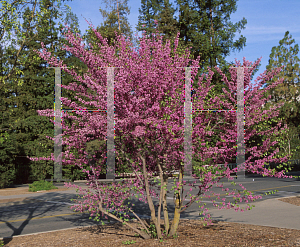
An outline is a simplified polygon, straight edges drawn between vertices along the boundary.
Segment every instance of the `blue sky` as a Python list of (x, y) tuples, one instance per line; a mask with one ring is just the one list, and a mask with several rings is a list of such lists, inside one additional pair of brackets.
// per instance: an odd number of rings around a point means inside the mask
[[(279, 0), (239, 0), (237, 3), (237, 11), (231, 14), (230, 22), (235, 23), (239, 21), (245, 16), (247, 23), (241, 33), (237, 32), (234, 41), (238, 39), (242, 35), (246, 37), (246, 46), (239, 52), (231, 52), (230, 56), (226, 57), (226, 61), (230, 62), (234, 62), (236, 57), (242, 63), (243, 57), (252, 62), (262, 57), (260, 69), (255, 75), (252, 84), (260, 73), (263, 73), (267, 66), (272, 47), (279, 45), (279, 40), (283, 39), (286, 31), (289, 31), (295, 41), (295, 44), (299, 44), (300, 38), (300, 23), (299, 19), (300, 13), (300, 0), (291, 0), (287, 1)], [(95, 27), (100, 26), (103, 22), (103, 18), (99, 11), (99, 7), (106, 10), (106, 4), (98, 0), (74, 0), (61, 3), (63, 7), (66, 4), (70, 6), (72, 11), (78, 18), (81, 35), (83, 35), (88, 28), (88, 24), (84, 18), (91, 22)], [(141, 0), (129, 0), (128, 5), (130, 9), (130, 13), (127, 17), (135, 35), (136, 32), (136, 26), (138, 22), (139, 10), (141, 4)], [(139, 31), (139, 37), (142, 37), (142, 33)], [(174, 14), (178, 18), (178, 12)], [(174, 4), (175, 0), (169, 1)]]
[[(295, 44), (299, 44), (300, 38), (300, 23), (299, 19), (300, 13), (300, 0), (291, 0), (287, 1), (279, 0), (239, 0), (237, 3), (237, 11), (231, 14), (230, 22), (235, 23), (239, 21), (245, 16), (247, 23), (241, 33), (237, 32), (234, 40), (237, 40), (242, 34), (246, 39), (246, 46), (239, 52), (235, 53), (231, 52), (230, 56), (226, 57), (227, 62), (235, 61), (235, 57), (243, 63), (243, 57), (252, 62), (256, 61), (258, 58), (262, 57), (260, 69), (255, 75), (252, 82), (253, 83), (259, 74), (264, 72), (267, 66), (272, 47), (279, 45), (279, 40), (283, 39), (286, 31), (289, 31), (295, 41)], [(99, 11), (99, 7), (105, 9), (105, 4), (98, 0), (88, 0), (88, 5), (86, 0), (74, 0), (73, 2), (64, 2), (71, 7), (72, 12), (76, 14), (78, 18), (81, 34), (83, 35), (88, 27), (88, 24), (83, 17), (84, 17), (96, 27), (104, 21)], [(130, 24), (134, 33), (136, 32), (136, 26), (138, 22), (139, 11), (138, 10), (141, 6), (141, 0), (129, 0), (128, 5), (130, 9), (130, 15), (127, 16)], [(139, 31), (139, 37), (142, 37), (142, 33)], [(174, 14), (178, 17), (178, 13)], [(171, 3), (176, 2), (172, 0)]]

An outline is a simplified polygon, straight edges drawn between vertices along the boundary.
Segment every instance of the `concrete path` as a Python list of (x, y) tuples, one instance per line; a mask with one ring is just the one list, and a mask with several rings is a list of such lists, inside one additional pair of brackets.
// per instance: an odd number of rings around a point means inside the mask
[[(93, 225), (98, 223), (89, 219), (89, 214), (83, 214), (75, 213), (69, 208), (72, 204), (71, 199), (77, 198), (75, 189), (69, 189), (65, 191), (61, 191), (44, 193), (35, 193), (19, 195), (4, 196), (0, 196), (0, 200), (11, 198), (13, 199), (20, 198), (21, 203), (5, 204), (0, 204), (0, 237), (6, 237), (41, 232), (84, 226)], [(214, 207), (212, 202), (207, 198), (203, 200), (208, 204), (204, 207), (210, 208), (208, 212), (212, 217), (212, 220), (220, 220), (224, 221), (265, 226), (294, 229), (300, 230), (300, 207), (284, 202), (277, 200), (280, 198), (300, 195), (300, 179), (290, 179), (260, 178), (254, 177), (242, 181), (235, 180), (236, 184), (242, 183), (248, 191), (253, 191), (254, 195), (259, 195), (271, 190), (279, 190), (279, 192), (272, 195), (265, 196), (264, 197), (248, 204), (256, 206), (249, 211), (241, 212), (236, 212), (232, 209), (227, 210), (225, 209), (219, 210)], [(148, 205), (132, 196), (131, 201), (136, 204), (132, 209), (142, 218), (149, 218), (150, 213)], [(195, 203), (181, 214), (181, 218), (190, 219), (200, 219), (199, 212), (200, 214), (199, 204)], [(168, 193), (167, 200), (169, 211), (169, 217), (173, 219), (174, 205), (172, 195)], [(223, 193), (220, 188), (213, 187), (210, 190), (221, 194), (221, 198), (225, 197), (227, 201), (233, 202), (232, 196), (226, 196), (224, 191)], [(224, 188), (237, 189), (241, 189), (239, 185), (234, 186), (224, 180)], [(247, 208), (247, 202), (238, 204), (243, 208)], [(215, 199), (218, 204), (222, 201), (219, 199)], [(157, 200), (153, 198), (154, 204), (157, 204)], [(62, 184), (55, 186), (62, 187)]]

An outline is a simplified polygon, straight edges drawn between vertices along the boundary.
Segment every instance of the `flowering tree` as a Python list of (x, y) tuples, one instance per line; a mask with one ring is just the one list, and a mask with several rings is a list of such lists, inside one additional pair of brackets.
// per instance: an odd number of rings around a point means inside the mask
[[(201, 113), (196, 113), (193, 122), (193, 144), (200, 141), (201, 145), (193, 145), (193, 153), (202, 159), (213, 157), (212, 168), (217, 169), (216, 174), (212, 174), (211, 169), (200, 169), (193, 176), (200, 181), (196, 195), (184, 194), (184, 186), (190, 186), (189, 192), (196, 187), (195, 182), (187, 185), (183, 180), (184, 170), (183, 134), (184, 128), (184, 72), (177, 67), (187, 67), (189, 54), (188, 48), (179, 56), (177, 50), (179, 32), (175, 40), (175, 49), (171, 50), (169, 41), (163, 46), (162, 37), (154, 36), (151, 40), (144, 36), (140, 43), (139, 54), (131, 49), (132, 44), (122, 36), (118, 36), (115, 46), (111, 46), (93, 29), (102, 44), (99, 44), (100, 51), (97, 55), (91, 51), (86, 51), (81, 44), (82, 38), (74, 37), (69, 30), (66, 37), (74, 46), (65, 48), (86, 63), (89, 69), (82, 79), (74, 70), (64, 69), (92, 90), (94, 94), (88, 93), (87, 88), (75, 83), (62, 87), (76, 92), (81, 105), (62, 97), (62, 103), (74, 109), (81, 109), (90, 106), (100, 109), (105, 109), (107, 92), (106, 83), (106, 67), (122, 67), (115, 72), (115, 135), (124, 137), (121, 143), (115, 140), (116, 154), (124, 154), (136, 175), (133, 179), (114, 182), (110, 185), (99, 183), (98, 178), (102, 167), (105, 166), (105, 147), (99, 150), (101, 154), (100, 162), (83, 171), (88, 174), (87, 184), (90, 188), (86, 190), (75, 185), (65, 184), (77, 188), (84, 199), (75, 207), (77, 211), (87, 211), (98, 220), (101, 216), (110, 217), (128, 226), (145, 239), (150, 239), (149, 225), (141, 220), (131, 208), (123, 203), (133, 195), (140, 196), (139, 200), (149, 204), (151, 219), (155, 225), (158, 239), (168, 235), (176, 235), (180, 214), (195, 202), (200, 203), (206, 192), (223, 177), (231, 178), (226, 159), (235, 156), (236, 132), (232, 127), (236, 121), (236, 112), (223, 112), (228, 124), (220, 125), (217, 114), (208, 117)], [(87, 163), (85, 147), (86, 142), (95, 139), (106, 140), (106, 113), (92, 114), (78, 111), (76, 117), (63, 113), (62, 123), (65, 139), (62, 143), (67, 145), (68, 151), (64, 152), (63, 163), (81, 166)], [(259, 85), (251, 91), (250, 78), (251, 73), (259, 63), (259, 60), (245, 76), (245, 87), (250, 86), (245, 92), (246, 118), (245, 142), (253, 135), (263, 134), (267, 136), (278, 131), (281, 123), (269, 131), (258, 133), (255, 129), (255, 125), (262, 120), (262, 114), (272, 118), (277, 117), (279, 104), (268, 111), (261, 111), (261, 105), (265, 101), (262, 97), (262, 92), (258, 92)], [(232, 109), (237, 104), (233, 94), (237, 88), (236, 70), (231, 71), (232, 82), (228, 80), (221, 70), (217, 70), (231, 89), (224, 102), (218, 96), (205, 103), (204, 98), (211, 89), (210, 84), (213, 73), (210, 68), (206, 83), (202, 82), (204, 75), (199, 78), (199, 98), (194, 101), (194, 109), (206, 109), (208, 104), (213, 109)], [(272, 158), (276, 151), (267, 157), (261, 158), (261, 154), (277, 143), (267, 139), (262, 146), (245, 149), (250, 155), (245, 164), (246, 170), (267, 176), (286, 177), (283, 172), (277, 172), (264, 168), (264, 162), (279, 161), (286, 161), (288, 156), (276, 159)], [(172, 225), (169, 219), (166, 197), (169, 173), (174, 170), (179, 170), (179, 176), (173, 182), (175, 209)], [(203, 141), (211, 138), (216, 127), (222, 129), (222, 141), (217, 143), (217, 147), (208, 148)], [(53, 66), (66, 67), (62, 61), (58, 62), (42, 45), (44, 49), (42, 53), (37, 51), (41, 57)], [(241, 185), (245, 196), (236, 195), (239, 201), (254, 201), (262, 196), (254, 196)], [(128, 212), (132, 213), (139, 221), (143, 230), (134, 227), (128, 221)], [(260, 84), (270, 79), (280, 71), (279, 67), (267, 75), (262, 75)], [(156, 180), (152, 180), (158, 170), (160, 190), (157, 194), (153, 188), (156, 184)], [(53, 109), (39, 111), (40, 115), (53, 117)], [(223, 157), (225, 162), (225, 169), (219, 169), (216, 162)], [(74, 119), (72, 126), (65, 126), (64, 118)], [(222, 208), (235, 208), (236, 204), (229, 203), (225, 206), (225, 197)], [(152, 197), (159, 198), (157, 214)], [(192, 60), (192, 67), (198, 67), (200, 56), (196, 60)], [(72, 148), (77, 148), (79, 157), (75, 157), (71, 152)], [(191, 68), (192, 79), (197, 75), (197, 68)], [(164, 225), (161, 229), (161, 211), (163, 207)], [(211, 224), (209, 213), (205, 219), (205, 223)], [(244, 60), (243, 67), (251, 66), (250, 62)], [(53, 153), (51, 157), (42, 157), (37, 159), (54, 159)], [(183, 206), (184, 199), (188, 197), (190, 201)], [(283, 82), (280, 80), (265, 90)], [(254, 162), (249, 161), (254, 157), (259, 158)], [(135, 94), (127, 93), (135, 89)], [(214, 157), (217, 152), (220, 157)], [(247, 209), (251, 208), (249, 203)]]

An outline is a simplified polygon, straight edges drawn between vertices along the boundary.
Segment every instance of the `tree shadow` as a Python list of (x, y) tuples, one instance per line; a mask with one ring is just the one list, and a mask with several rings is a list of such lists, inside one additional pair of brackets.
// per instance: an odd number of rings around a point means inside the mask
[[(33, 219), (45, 216), (48, 212), (58, 214), (62, 211), (66, 209), (66, 205), (64, 202), (68, 203), (72, 203), (70, 199), (78, 198), (73, 194), (63, 194), (56, 192), (48, 192), (50, 193), (45, 193), (38, 196), (30, 197), (35, 199), (37, 202), (31, 202), (22, 204), (3, 206), (0, 209), (0, 221), (1, 225), (6, 224), (4, 225), (13, 232), (8, 236), (3, 236), (3, 240), (5, 244), (9, 243), (15, 235), (16, 236), (21, 235), (24, 231), (24, 230)], [(88, 221), (92, 221), (88, 219), (87, 214), (81, 214), (73, 219), (69, 219), (65, 217), (58, 216), (57, 218), (62, 218), (67, 221), (75, 222), (78, 224), (86, 223)], [(17, 224), (21, 221), (21, 225)]]
[[(54, 204), (52, 207), (48, 208), (42, 212), (36, 215), (34, 215), (34, 213), (37, 209), (39, 207), (32, 208), (34, 207), (27, 207), (27, 208), (29, 212), (26, 219), (25, 218), (19, 227), (15, 227), (9, 220), (5, 220), (1, 219), (2, 222), (9, 228), (13, 231), (13, 232), (10, 237), (4, 237), (3, 239), (5, 243), (6, 244), (10, 242), (14, 236), (21, 235), (21, 234), (25, 228), (33, 218), (38, 217), (50, 211), (54, 206)], [(17, 211), (16, 210), (12, 210), (9, 212), (13, 213)], [(22, 205), (17, 205), (20, 206), (24, 206), (24, 204)], [(32, 203), (28, 204), (30, 205), (34, 204)], [(6, 216), (8, 216), (8, 213), (6, 213)]]

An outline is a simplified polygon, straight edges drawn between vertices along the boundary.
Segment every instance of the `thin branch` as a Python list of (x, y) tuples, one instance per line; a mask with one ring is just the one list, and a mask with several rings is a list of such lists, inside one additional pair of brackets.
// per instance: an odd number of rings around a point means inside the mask
[[(102, 197), (100, 193), (99, 186), (97, 179), (95, 181), (98, 191), (98, 194), (100, 199), (99, 204), (98, 204), (100, 212), (101, 212), (122, 223), (126, 223), (124, 224), (126, 225), (136, 232), (145, 239), (149, 239), (151, 237), (147, 234), (142, 232), (135, 228), (125, 221), (124, 221), (120, 219), (114, 215), (104, 210), (102, 206), (103, 202), (103, 201)], [(139, 220), (142, 224), (145, 228), (145, 226), (141, 220), (134, 212), (129, 209)], [(92, 168), (94, 175), (96, 175), (95, 170), (96, 169)]]
[(124, 224), (130, 228), (141, 236), (145, 239), (150, 239), (150, 236), (146, 233), (135, 228), (130, 224), (125, 221), (120, 219), (114, 215), (108, 212), (103, 209), (101, 204), (99, 202), (99, 208), (100, 212), (101, 212), (118, 221)]
[(155, 210), (154, 206), (153, 201), (150, 195), (149, 188), (148, 175), (146, 169), (146, 165), (145, 158), (140, 155), (140, 159), (142, 160), (143, 165), (143, 169), (145, 185), (146, 191), (147, 199), (151, 213), (151, 217), (155, 224), (157, 230), (161, 226), (158, 226), (157, 221), (155, 214)]
[[(187, 207), (184, 207), (181, 211), (180, 209), (180, 213), (184, 211), (194, 203), (194, 200), (195, 202), (197, 198), (200, 194), (201, 196), (201, 189), (199, 189), (199, 191), (196, 196), (185, 205), (183, 205)], [(213, 186), (211, 185), (209, 188), (210, 188)]]
[[(128, 210), (133, 213), (135, 217), (139, 220), (142, 225), (149, 235), (148, 227), (149, 228), (150, 227), (147, 223), (146, 221), (145, 223), (138, 217), (140, 216), (136, 215), (134, 211), (129, 208)], [(147, 224), (147, 228), (146, 226)]]

